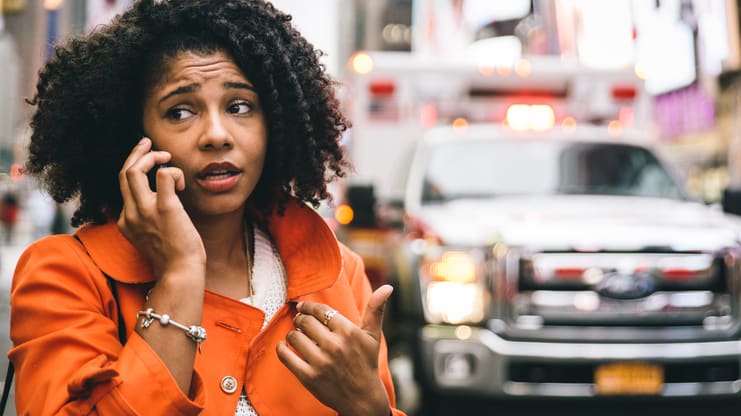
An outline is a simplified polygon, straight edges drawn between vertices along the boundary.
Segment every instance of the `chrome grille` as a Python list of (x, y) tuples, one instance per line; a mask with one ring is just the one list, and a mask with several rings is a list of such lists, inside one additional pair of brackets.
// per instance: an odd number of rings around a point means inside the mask
[(587, 328), (606, 327), (639, 328), (693, 327), (701, 331), (730, 333), (737, 331), (739, 311), (738, 293), (738, 267), (736, 257), (722, 253), (690, 252), (529, 252), (510, 250), (503, 256), (492, 260), (494, 291), (502, 306), (495, 310), (496, 319), (505, 324), (502, 331), (520, 334), (524, 331), (555, 327)]

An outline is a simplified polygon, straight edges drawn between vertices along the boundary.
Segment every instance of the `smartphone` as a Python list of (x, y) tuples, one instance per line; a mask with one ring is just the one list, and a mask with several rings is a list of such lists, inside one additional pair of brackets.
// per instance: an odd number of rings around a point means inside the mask
[[(166, 163), (164, 164), (155, 164), (154, 166), (147, 174), (149, 185), (152, 191), (156, 193), (156, 173), (160, 168), (170, 166)], [(154, 151), (158, 150), (153, 147), (150, 151)]]
[(156, 164), (147, 174), (148, 179), (150, 188), (154, 192), (156, 192), (156, 173), (160, 168), (168, 166), (165, 164)]

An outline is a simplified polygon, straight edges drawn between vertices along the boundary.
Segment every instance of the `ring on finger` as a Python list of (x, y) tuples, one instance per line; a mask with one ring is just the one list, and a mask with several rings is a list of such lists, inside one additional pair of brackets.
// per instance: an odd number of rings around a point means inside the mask
[(328, 326), (332, 318), (338, 313), (336, 310), (330, 309), (324, 312), (324, 317), (323, 324), (326, 326)]

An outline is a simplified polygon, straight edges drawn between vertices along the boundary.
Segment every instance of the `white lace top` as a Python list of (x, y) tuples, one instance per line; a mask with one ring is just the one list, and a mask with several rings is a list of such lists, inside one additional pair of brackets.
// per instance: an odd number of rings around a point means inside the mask
[[(255, 226), (254, 231), (254, 253), (252, 275), (253, 295), (249, 298), (239, 299), (243, 302), (261, 309), (265, 314), (263, 329), (278, 310), (284, 305), (286, 296), (286, 279), (285, 270), (281, 260), (268, 235)], [(241, 393), (234, 416), (257, 416), (256, 412), (252, 406), (244, 390)]]

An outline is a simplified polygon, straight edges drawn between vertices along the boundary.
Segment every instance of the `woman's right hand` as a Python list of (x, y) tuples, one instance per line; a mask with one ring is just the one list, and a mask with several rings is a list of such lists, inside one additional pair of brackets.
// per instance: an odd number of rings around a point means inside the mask
[(205, 268), (206, 256), (201, 238), (176, 193), (185, 189), (185, 182), (182, 170), (175, 167), (162, 167), (156, 172), (157, 193), (150, 188), (147, 173), (157, 164), (165, 164), (172, 156), (166, 151), (150, 151), (152, 144), (151, 139), (143, 138), (132, 150), (119, 173), (119, 182), (123, 200), (123, 207), (117, 223), (122, 234), (149, 259), (155, 277), (161, 277), (167, 272), (182, 270), (186, 272)]

